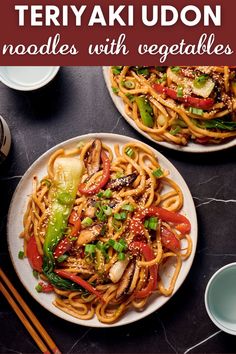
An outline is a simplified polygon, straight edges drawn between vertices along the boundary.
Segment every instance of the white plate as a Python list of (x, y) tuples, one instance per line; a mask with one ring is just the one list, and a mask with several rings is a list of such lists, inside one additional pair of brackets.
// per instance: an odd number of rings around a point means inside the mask
[(114, 103), (120, 113), (127, 122), (137, 131), (148, 139), (160, 145), (174, 150), (195, 153), (205, 153), (217, 151), (226, 149), (231, 147), (236, 146), (236, 138), (233, 139), (224, 143), (218, 144), (213, 144), (205, 145), (197, 144), (190, 141), (187, 146), (181, 146), (173, 143), (167, 142), (159, 142), (151, 138), (147, 133), (140, 129), (132, 119), (126, 114), (123, 101), (120, 97), (113, 93), (111, 85), (110, 76), (109, 71), (110, 67), (103, 67), (103, 73), (107, 88)]
[(60, 68), (59, 66), (54, 67), (50, 66), (2, 66), (0, 69), (0, 81), (10, 88), (22, 91), (30, 91), (38, 89), (44, 86), (50, 82), (54, 78), (58, 72)]
[[(33, 176), (37, 175), (42, 179), (46, 174), (46, 166), (49, 158), (54, 151), (60, 148), (70, 148), (82, 141), (87, 141), (91, 139), (98, 138), (102, 139), (106, 144), (113, 148), (115, 143), (123, 145), (130, 141), (134, 141), (134, 139), (114, 134), (100, 133), (98, 134), (90, 134), (73, 138), (62, 143), (49, 150), (36, 160), (24, 175), (16, 189), (11, 202), (8, 217), (7, 234), (8, 232), (8, 244), (9, 250), (13, 264), (18, 276), (25, 287), (35, 300), (52, 313), (65, 320), (81, 325), (93, 327), (109, 327), (125, 325), (141, 319), (150, 314), (158, 309), (168, 301), (170, 297), (158, 296), (153, 295), (148, 305), (143, 312), (137, 312), (131, 309), (115, 324), (103, 324), (98, 321), (96, 317), (87, 321), (75, 318), (63, 312), (51, 304), (55, 295), (49, 294), (37, 293), (35, 289), (37, 281), (32, 274), (32, 270), (27, 259), (21, 260), (18, 257), (18, 252), (23, 249), (23, 240), (18, 237), (23, 228), (22, 222), (24, 213), (26, 209), (28, 198), (32, 191), (32, 184)], [(197, 221), (195, 207), (189, 190), (184, 180), (176, 169), (163, 155), (152, 149), (158, 158), (161, 166), (165, 169), (169, 170), (170, 176), (180, 187), (183, 192), (184, 198), (184, 204), (182, 212), (188, 217), (191, 223), (192, 227), (191, 235), (193, 243), (193, 248), (191, 256), (187, 260), (183, 262), (182, 268), (177, 281), (174, 292), (175, 293), (185, 279), (191, 267), (196, 250), (197, 238)]]

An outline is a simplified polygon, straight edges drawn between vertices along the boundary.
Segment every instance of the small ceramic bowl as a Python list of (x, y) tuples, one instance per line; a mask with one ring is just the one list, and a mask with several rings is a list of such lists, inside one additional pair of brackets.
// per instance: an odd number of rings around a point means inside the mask
[(18, 90), (25, 91), (29, 91), (38, 89), (44, 86), (52, 80), (58, 72), (60, 67), (40, 66), (2, 66), (0, 69), (0, 81), (9, 87)]
[(215, 325), (223, 331), (232, 335), (236, 335), (236, 263), (231, 263), (219, 269), (210, 279), (206, 288), (205, 295), (205, 304), (208, 315)]

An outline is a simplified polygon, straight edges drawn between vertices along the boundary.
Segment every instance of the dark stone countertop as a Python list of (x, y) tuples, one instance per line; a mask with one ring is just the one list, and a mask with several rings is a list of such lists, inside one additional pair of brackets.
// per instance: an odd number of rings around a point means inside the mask
[[(37, 91), (31, 92), (17, 92), (0, 84), (0, 113), (7, 121), (12, 134), (13, 142), (9, 157), (0, 168), (0, 265), (4, 270), (57, 344), (63, 353), (231, 353), (236, 351), (236, 338), (220, 331), (209, 319), (204, 306), (204, 291), (209, 278), (221, 266), (236, 261), (236, 250), (235, 231), (236, 227), (235, 148), (215, 153), (200, 155), (182, 153), (166, 149), (148, 141), (130, 127), (128, 123), (123, 119), (112, 102), (104, 83), (101, 67), (64, 67), (49, 85)], [(7, 213), (12, 195), (21, 177), (31, 164), (44, 152), (56, 144), (72, 137), (93, 132), (112, 132), (140, 139), (154, 147), (162, 153), (175, 165), (186, 181), (192, 193), (196, 207), (199, 225), (199, 237), (195, 259), (188, 277), (177, 293), (159, 310), (142, 320), (128, 326), (106, 329), (98, 329), (85, 327), (66, 322), (46, 311), (28, 294), (19, 281), (13, 268), (7, 249), (6, 230)], [(0, 293), (0, 353), (38, 353), (39, 351), (35, 344), (2, 295)]]

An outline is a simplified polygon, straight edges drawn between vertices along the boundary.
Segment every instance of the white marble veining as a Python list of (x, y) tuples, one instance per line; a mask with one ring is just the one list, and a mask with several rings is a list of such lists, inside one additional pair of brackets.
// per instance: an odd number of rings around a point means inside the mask
[(163, 330), (165, 340), (169, 347), (177, 354), (178, 352), (177, 350), (173, 345), (168, 338), (166, 329), (164, 324), (162, 320), (158, 317), (157, 317), (160, 323)]
[(223, 331), (220, 330), (216, 332), (204, 339), (199, 342), (193, 346), (185, 350), (184, 354), (186, 354), (190, 352), (195, 348), (205, 343)]
[(67, 354), (69, 354), (73, 352), (73, 351), (80, 342), (80, 341), (84, 339), (85, 336), (86, 338), (86, 335), (90, 332), (92, 328), (90, 328), (81, 335), (83, 336), (81, 336), (75, 341), (71, 347), (66, 353)]
[(199, 204), (196, 205), (196, 208), (198, 208), (204, 205), (206, 205), (214, 202), (225, 203), (225, 204), (230, 203), (236, 203), (236, 200), (234, 199), (222, 199), (207, 197), (208, 198), (203, 198), (193, 197), (194, 200), (199, 201)]
[(0, 181), (7, 181), (16, 179), (20, 179), (24, 176), (20, 175), (16, 175), (16, 176), (2, 177), (0, 177)]

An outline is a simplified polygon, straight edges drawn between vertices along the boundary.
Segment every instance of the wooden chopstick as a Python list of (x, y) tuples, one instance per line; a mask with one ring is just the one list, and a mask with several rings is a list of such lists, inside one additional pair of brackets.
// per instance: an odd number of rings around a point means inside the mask
[[(7, 277), (0, 267), (0, 277), (4, 282), (7, 286), (11, 293), (10, 294), (1, 281), (0, 284), (0, 289), (4, 296), (11, 306), (32, 337), (35, 341), (42, 353), (46, 354), (50, 354), (51, 352), (55, 354), (59, 354), (61, 353), (54, 342), (33, 313), (26, 303)], [(11, 294), (12, 294), (18, 303), (25, 312), (25, 313), (31, 321), (35, 328), (35, 329), (32, 326), (11, 295)], [(41, 335), (50, 350), (49, 351), (39, 336), (38, 333)], [(35, 330), (37, 328), (38, 334)]]

